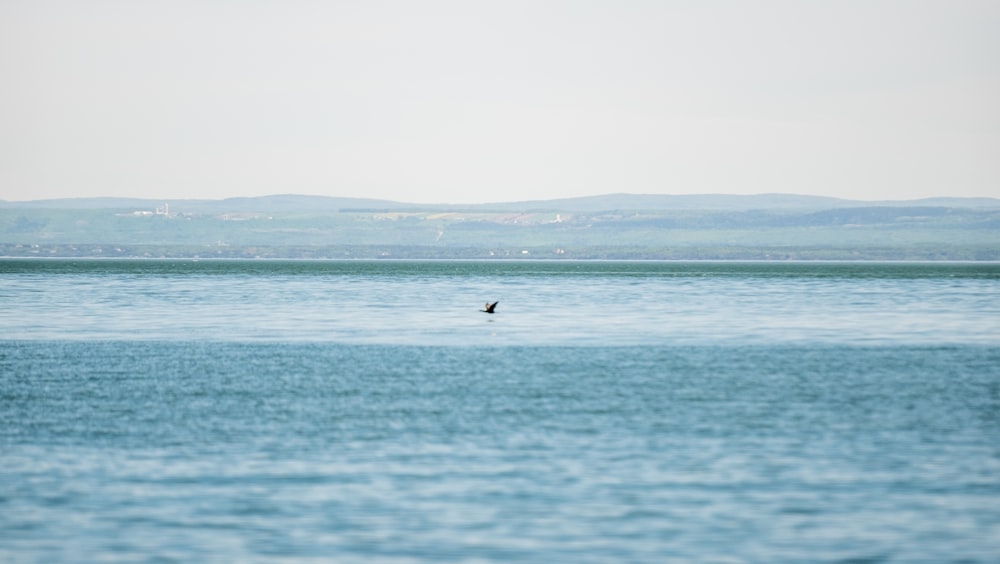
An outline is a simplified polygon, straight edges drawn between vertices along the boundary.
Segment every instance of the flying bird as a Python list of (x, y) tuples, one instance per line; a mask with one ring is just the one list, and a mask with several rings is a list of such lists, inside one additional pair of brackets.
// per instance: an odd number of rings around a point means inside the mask
[(493, 314), (496, 306), (498, 303), (498, 301), (496, 301), (492, 303), (486, 303), (484, 307), (486, 308), (482, 310), (481, 311), (486, 313)]

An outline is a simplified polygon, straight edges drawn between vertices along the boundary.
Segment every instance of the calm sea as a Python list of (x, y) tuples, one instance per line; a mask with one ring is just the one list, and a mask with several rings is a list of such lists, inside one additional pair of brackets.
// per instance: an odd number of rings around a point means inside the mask
[[(1000, 263), (446, 262), (0, 260), (0, 561), (667, 562), (1000, 562)], [(486, 301), (497, 301), (496, 315), (479, 312)]]

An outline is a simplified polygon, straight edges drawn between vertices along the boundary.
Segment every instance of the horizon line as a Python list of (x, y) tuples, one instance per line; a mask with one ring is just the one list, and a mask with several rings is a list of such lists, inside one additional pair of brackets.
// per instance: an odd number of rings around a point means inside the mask
[(717, 192), (711, 193), (675, 193), (671, 194), (620, 192), (523, 200), (505, 200), (470, 202), (423, 202), (396, 200), (372, 197), (298, 193), (290, 192), (243, 196), (229, 196), (218, 198), (136, 196), (70, 196), (47, 198), (19, 199), (0, 199), (0, 203), (24, 204), (81, 200), (131, 200), (157, 202), (182, 201), (201, 202), (223, 202), (229, 200), (246, 200), (287, 197), (292, 198), (314, 198), (336, 200), (355, 200), (393, 204), (428, 206), (458, 206), (467, 205), (476, 206), (558, 202), (563, 201), (595, 199), (612, 197), (669, 198), (726, 198), (743, 199), (773, 197), (789, 197), (805, 199), (871, 203), (898, 202), (916, 202), (926, 200), (946, 199), (953, 200), (993, 200), (1000, 201), (1000, 197), (988, 196), (960, 196), (946, 195), (893, 199), (865, 199), (787, 192), (766, 192), (750, 194), (744, 194)]

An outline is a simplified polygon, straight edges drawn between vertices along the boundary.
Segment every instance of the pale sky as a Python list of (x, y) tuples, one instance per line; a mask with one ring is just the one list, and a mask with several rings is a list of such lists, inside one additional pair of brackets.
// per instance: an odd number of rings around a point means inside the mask
[(216, 198), (288, 193), (380, 198), (426, 203), (532, 200), (619, 192), (669, 194), (786, 192), (871, 200), (948, 196), (1000, 196), (1000, 1), (930, 0), (731, 1), (695, 0), (438, 1), (236, 0), (0, 0), (0, 200), (98, 196)]

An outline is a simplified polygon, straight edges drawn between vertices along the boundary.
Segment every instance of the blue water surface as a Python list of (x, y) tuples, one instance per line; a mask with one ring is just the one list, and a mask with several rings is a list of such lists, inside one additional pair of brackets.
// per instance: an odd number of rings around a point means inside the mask
[[(0, 265), (0, 560), (45, 562), (94, 560), (415, 562), (428, 561), (566, 562), (990, 562), (1000, 558), (1000, 265), (995, 264), (142, 261), (7, 261)], [(486, 300), (500, 300), (496, 316), (478, 312)]]

